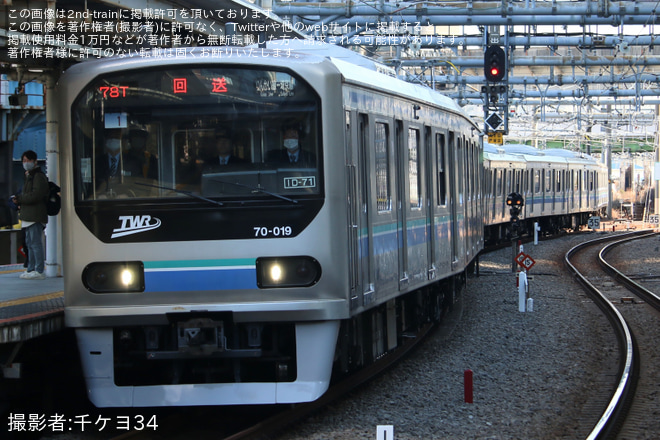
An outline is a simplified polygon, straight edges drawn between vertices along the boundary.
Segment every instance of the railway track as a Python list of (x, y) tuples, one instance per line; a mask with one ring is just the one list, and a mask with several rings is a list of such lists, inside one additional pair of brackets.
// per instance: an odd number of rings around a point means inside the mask
[(316, 411), (328, 405), (341, 397), (346, 395), (360, 385), (372, 379), (385, 370), (391, 367), (404, 357), (422, 341), (437, 325), (429, 324), (421, 329), (419, 333), (405, 342), (401, 348), (384, 357), (381, 361), (369, 366), (331, 386), (329, 390), (320, 398), (316, 401), (297, 405), (282, 413), (269, 418), (249, 428), (228, 437), (222, 440), (238, 440), (267, 438), (267, 436), (299, 421)]
[[(566, 254), (565, 263), (569, 271), (574, 274), (592, 299), (609, 319), (615, 331), (619, 346), (620, 355), (615, 384), (610, 388), (603, 383), (609, 397), (599, 402), (602, 407), (602, 414), (589, 434), (587, 439), (645, 438), (649, 435), (647, 419), (657, 411), (657, 404), (652, 406), (654, 396), (658, 394), (657, 374), (653, 374), (657, 360), (649, 348), (658, 338), (657, 326), (658, 310), (660, 310), (660, 298), (616, 269), (605, 260), (605, 255), (629, 240), (647, 239), (658, 235), (647, 230), (631, 233), (605, 237), (584, 243), (573, 248)], [(601, 270), (595, 270), (593, 261), (596, 256), (595, 247), (609, 241), (614, 241), (598, 250), (597, 255), (599, 264), (609, 277), (603, 279)], [(627, 290), (622, 290), (617, 283), (625, 286)], [(598, 402), (594, 402), (594, 407), (600, 406)], [(648, 325), (652, 321), (656, 325)]]
[[(405, 343), (393, 352), (386, 355), (378, 362), (342, 380), (332, 384), (329, 390), (320, 398), (313, 402), (284, 406), (256, 406), (243, 412), (240, 407), (232, 409), (234, 413), (227, 419), (225, 414), (228, 408), (218, 409), (214, 407), (199, 408), (195, 411), (186, 411), (188, 417), (177, 413), (174, 417), (165, 416), (160, 418), (157, 437), (153, 431), (134, 431), (120, 435), (112, 440), (133, 440), (162, 438), (173, 439), (194, 437), (201, 439), (209, 438), (226, 440), (263, 439), (272, 437), (275, 433), (285, 430), (354, 390), (360, 385), (370, 380), (402, 359), (422, 341), (434, 329), (434, 325), (426, 325), (418, 334), (406, 339)], [(441, 327), (450, 327), (447, 323), (453, 321), (459, 313), (455, 312), (449, 316), (445, 316)], [(501, 247), (494, 246), (487, 251), (495, 251)], [(509, 247), (508, 242), (504, 247)]]
[[(373, 378), (381, 371), (388, 368), (410, 352), (415, 347), (415, 343), (422, 340), (424, 335), (434, 330), (430, 327), (425, 327), (422, 332), (407, 342), (396, 355), (385, 356), (389, 363), (374, 365), (373, 370), (363, 370), (359, 376), (349, 378), (345, 381), (334, 384), (322, 399), (311, 403), (286, 406), (237, 407), (233, 408), (202, 407), (180, 408), (175, 411), (164, 409), (158, 411), (158, 429), (139, 432), (116, 432), (114, 439), (169, 439), (167, 440), (194, 438), (204, 439), (208, 438), (219, 439), (271, 438), (277, 431), (284, 431), (312, 413), (353, 391), (360, 384)], [(601, 404), (593, 405), (594, 409), (588, 413), (583, 411), (583, 419), (593, 425), (594, 421), (601, 419), (613, 392), (607, 388), (613, 381), (612, 377), (617, 374), (615, 365), (615, 371), (606, 373), (592, 388), (604, 387), (605, 391)], [(619, 304), (622, 297), (630, 297), (629, 293), (619, 293), (612, 294), (609, 302), (615, 301)], [(631, 308), (647, 303), (640, 299), (633, 302), (626, 301), (623, 306)], [(586, 438), (587, 426), (576, 438)], [(590, 438), (613, 438), (599, 434)], [(450, 327), (446, 316), (443, 327)], [(642, 436), (631, 435), (624, 438), (642, 438)], [(139, 413), (148, 413), (149, 411), (134, 409)], [(454, 320), (459, 313), (455, 313), (449, 318)], [(127, 413), (127, 408), (121, 411), (122, 416)], [(623, 233), (615, 238), (620, 239), (624, 237)], [(612, 432), (622, 429), (619, 422), (619, 427)], [(614, 344), (611, 352), (616, 352)], [(643, 425), (634, 421), (633, 424)]]

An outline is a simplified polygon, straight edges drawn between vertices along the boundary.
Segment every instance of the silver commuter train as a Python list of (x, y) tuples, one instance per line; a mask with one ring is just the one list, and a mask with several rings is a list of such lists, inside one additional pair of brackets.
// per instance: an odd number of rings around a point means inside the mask
[(510, 237), (510, 213), (506, 201), (507, 195), (515, 192), (523, 196), (524, 204), (520, 213), (520, 233), (528, 233), (533, 231), (533, 223), (537, 222), (542, 232), (553, 233), (563, 228), (576, 229), (586, 224), (589, 216), (602, 212), (607, 205), (607, 191), (608, 179), (606, 166), (589, 155), (562, 149), (547, 149), (541, 150), (527, 145), (509, 144), (501, 146), (484, 143), (484, 204), (485, 242), (496, 242)]
[[(69, 69), (59, 80), (60, 126), (61, 165), (64, 196), (62, 214), (66, 325), (75, 328), (90, 401), (99, 407), (287, 403), (315, 400), (326, 391), (333, 371), (344, 372), (366, 365), (398, 346), (405, 336), (450, 308), (465, 281), (465, 272), (483, 246), (482, 147), (477, 126), (448, 98), (360, 65), (350, 52), (315, 46), (296, 51), (269, 43), (269, 48), (186, 49), (185, 56), (110, 59), (86, 62)], [(282, 152), (283, 128), (296, 128), (305, 163), (287, 163)], [(237, 162), (221, 169), (218, 160), (222, 136), (231, 138)]]

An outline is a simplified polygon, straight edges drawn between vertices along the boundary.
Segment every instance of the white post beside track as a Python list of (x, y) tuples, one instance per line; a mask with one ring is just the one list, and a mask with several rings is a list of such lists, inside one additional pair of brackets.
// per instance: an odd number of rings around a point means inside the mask
[(518, 292), (519, 294), (519, 312), (526, 312), (526, 301), (527, 283), (528, 283), (526, 274), (523, 270), (519, 274)]
[(540, 228), (538, 222), (534, 222), (534, 245), (538, 245), (538, 233), (540, 230)]
[(377, 440), (394, 440), (394, 429), (393, 425), (378, 425), (377, 428)]

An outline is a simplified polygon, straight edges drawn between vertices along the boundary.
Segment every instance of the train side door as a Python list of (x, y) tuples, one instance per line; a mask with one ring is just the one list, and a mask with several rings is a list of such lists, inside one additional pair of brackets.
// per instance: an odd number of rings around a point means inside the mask
[(568, 172), (565, 168), (561, 173), (562, 177), (562, 212), (566, 213), (567, 211), (568, 213), (568, 196), (569, 192), (568, 179)]
[(567, 212), (570, 212), (574, 207), (574, 175), (573, 170), (568, 169), (567, 174)]
[(542, 198), (541, 203), (541, 215), (546, 215), (546, 203), (548, 199), (548, 186), (550, 185), (549, 178), (549, 170), (545, 169), (541, 171), (541, 194)]
[(472, 193), (474, 171), (472, 167), (473, 163), (471, 151), (472, 151), (471, 144), (468, 138), (462, 135), (463, 153), (464, 186), (465, 214), (465, 242), (466, 258), (473, 254), (474, 246), (474, 241), (475, 236), (473, 232), (474, 225), (473, 221), (476, 210), (474, 204), (473, 191)]
[(460, 231), (459, 218), (459, 206), (462, 207), (462, 194), (459, 194), (458, 185), (461, 164), (456, 161), (461, 157), (456, 147), (456, 141), (454, 132), (449, 132), (448, 143), (448, 159), (450, 175), (449, 180), (450, 209), (451, 215), (450, 221), (451, 227), (451, 235), (450, 239), (451, 243), (451, 270), (458, 268), (458, 259), (460, 251), (459, 242), (460, 238), (459, 229)]
[(367, 115), (360, 113), (357, 117), (357, 130), (351, 130), (349, 125), (352, 120), (347, 120), (347, 129), (351, 131), (357, 143), (357, 151), (353, 152), (353, 158), (358, 161), (352, 169), (355, 176), (352, 190), (355, 194), (355, 202), (351, 208), (355, 225), (351, 225), (353, 241), (353, 251), (357, 262), (356, 269), (356, 287), (355, 294), (358, 304), (366, 306), (373, 296), (374, 291), (373, 254), (373, 230), (371, 226), (370, 183), (371, 185), (369, 161), (369, 121)]
[(436, 195), (434, 185), (434, 176), (438, 175), (437, 167), (440, 165), (434, 153), (435, 148), (433, 133), (430, 127), (426, 126), (424, 130), (425, 144), (425, 169), (426, 173), (425, 176), (426, 198), (425, 202), (427, 207), (426, 214), (426, 228), (425, 232), (427, 245), (427, 278), (430, 280), (435, 279), (437, 274), (437, 269), (434, 263), (436, 254), (435, 250), (437, 246), (435, 232), (436, 228), (435, 223), (435, 205)]
[(435, 168), (431, 185), (435, 186), (436, 194), (431, 203), (434, 207), (434, 216), (432, 232), (435, 249), (432, 259), (443, 274), (448, 271), (455, 254), (452, 250), (451, 242), (453, 238), (453, 229), (451, 229), (453, 214), (451, 213), (452, 201), (452, 170), (453, 166), (449, 157), (448, 136), (446, 132), (435, 133), (435, 143), (433, 148), (435, 151)]
[(409, 285), (408, 266), (408, 255), (407, 251), (408, 247), (407, 226), (407, 204), (409, 199), (406, 194), (406, 173), (403, 165), (407, 163), (407, 134), (404, 130), (404, 126), (402, 121), (398, 120), (395, 123), (396, 161), (396, 177), (397, 201), (396, 205), (397, 215), (397, 227), (398, 261), (399, 289), (404, 289)]
[(595, 171), (589, 171), (590, 179), (590, 210), (596, 210), (597, 206), (597, 198), (598, 180), (597, 175)]
[(530, 207), (530, 214), (534, 212), (534, 215), (538, 215), (536, 207), (536, 202), (537, 194), (539, 193), (539, 189), (541, 185), (541, 177), (538, 169), (532, 167), (530, 175), (531, 182), (530, 180), (531, 187), (529, 200), (525, 203)]
[(428, 231), (427, 226), (428, 222), (425, 183), (425, 169), (422, 165), (426, 163), (425, 141), (427, 137), (420, 126), (404, 124), (404, 142), (401, 151), (404, 155), (401, 168), (404, 180), (403, 182), (405, 198), (402, 205), (406, 221), (403, 225), (403, 233), (405, 238), (403, 251), (405, 255), (405, 270), (410, 284), (417, 284), (427, 279), (428, 263)]
[(583, 174), (582, 170), (577, 170), (577, 175), (578, 183), (577, 181), (578, 191), (578, 209), (581, 210), (583, 206)]
[(558, 173), (559, 171), (555, 169), (554, 168), (551, 172), (552, 178), (552, 213), (555, 213), (556, 207), (557, 198), (559, 194), (558, 179)]

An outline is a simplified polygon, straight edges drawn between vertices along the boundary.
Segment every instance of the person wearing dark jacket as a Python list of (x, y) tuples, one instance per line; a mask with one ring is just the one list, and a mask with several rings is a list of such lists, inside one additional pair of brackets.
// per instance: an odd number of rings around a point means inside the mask
[(280, 164), (288, 164), (295, 167), (312, 167), (316, 166), (316, 158), (314, 154), (301, 148), (300, 142), (301, 130), (296, 127), (286, 127), (283, 131), (283, 148), (279, 150), (269, 152), (266, 159), (268, 162)]
[(227, 171), (227, 165), (244, 164), (250, 163), (248, 161), (234, 154), (233, 134), (228, 130), (218, 129), (215, 133), (215, 139), (214, 150), (211, 157), (206, 161), (203, 169), (203, 173), (209, 173)]
[(46, 203), (49, 192), (48, 179), (37, 164), (37, 154), (31, 150), (26, 150), (22, 156), (22, 160), (25, 171), (24, 185), (21, 193), (12, 197), (12, 201), (18, 206), (22, 227), (25, 232), (28, 251), (28, 263), (26, 271), (19, 276), (24, 279), (45, 279), (44, 268), (45, 264), (44, 245), (44, 229), (48, 219)]

